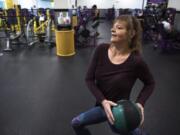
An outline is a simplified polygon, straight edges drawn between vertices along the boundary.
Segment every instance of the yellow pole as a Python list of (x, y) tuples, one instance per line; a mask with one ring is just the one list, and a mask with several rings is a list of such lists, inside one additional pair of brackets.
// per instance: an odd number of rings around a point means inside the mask
[(18, 24), (17, 25), (17, 31), (21, 31), (21, 25), (20, 16), (20, 12), (21, 8), (20, 10), (20, 5), (15, 5), (16, 13), (17, 18), (16, 16)]
[(48, 21), (50, 18), (50, 9), (47, 9), (46, 13), (47, 19)]
[[(37, 29), (41, 28), (41, 29), (40, 33), (44, 33), (45, 32), (45, 28), (44, 25), (41, 24), (43, 24), (45, 20), (43, 21), (42, 22), (40, 18), (42, 17), (40, 16), (44, 14), (40, 11), (38, 11), (39, 21), (40, 28), (39, 26)], [(36, 30), (36, 31), (37, 31), (38, 30)]]
[(43, 21), (42, 23), (41, 21), (42, 29), (41, 33), (45, 33), (45, 26)]
[(5, 5), (6, 9), (13, 8), (14, 8), (14, 5), (13, 0), (5, 0)]
[[(5, 20), (9, 19), (7, 17), (7, 10), (4, 10)], [(5, 24), (5, 28), (8, 29), (7, 24), (8, 23), (3, 23)]]
[(34, 33), (37, 33), (36, 28), (37, 30), (37, 24), (36, 17), (34, 17)]
[(72, 24), (73, 28), (77, 26), (78, 24), (77, 16), (72, 16)]

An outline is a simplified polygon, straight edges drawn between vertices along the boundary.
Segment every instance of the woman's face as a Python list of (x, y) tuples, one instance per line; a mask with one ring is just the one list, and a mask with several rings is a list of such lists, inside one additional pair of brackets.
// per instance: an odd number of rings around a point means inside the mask
[(111, 42), (114, 43), (122, 43), (127, 42), (128, 38), (128, 32), (126, 27), (126, 23), (123, 21), (119, 21), (115, 22), (111, 30)]

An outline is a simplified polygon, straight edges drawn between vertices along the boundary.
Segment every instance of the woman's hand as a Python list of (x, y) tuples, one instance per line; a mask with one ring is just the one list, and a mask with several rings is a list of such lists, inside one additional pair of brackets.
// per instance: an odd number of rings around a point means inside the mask
[(105, 101), (104, 99), (101, 103), (104, 109), (109, 122), (113, 125), (115, 120), (114, 119), (111, 109), (111, 106), (116, 106), (117, 104), (111, 101), (105, 99)]
[(141, 112), (141, 116), (142, 118), (139, 126), (143, 126), (142, 125), (144, 121), (144, 110), (143, 106), (139, 103), (136, 103), (136, 104), (139, 108)]

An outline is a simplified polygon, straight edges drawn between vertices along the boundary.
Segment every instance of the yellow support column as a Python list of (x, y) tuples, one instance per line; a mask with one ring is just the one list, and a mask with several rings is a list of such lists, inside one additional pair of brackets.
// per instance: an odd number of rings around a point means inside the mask
[(41, 30), (40, 33), (45, 33), (45, 24), (44, 26), (45, 22), (44, 21), (40, 21)]
[(34, 19), (33, 26), (34, 30), (33, 28), (35, 34), (36, 32), (37, 34), (37, 24), (36, 17), (32, 18)]
[(74, 39), (74, 30), (58, 31), (56, 29), (56, 51), (58, 56), (71, 56), (75, 54)]
[(50, 9), (47, 9), (46, 12), (47, 20), (51, 19), (50, 16)]
[(77, 26), (78, 22), (77, 20), (77, 16), (72, 16), (72, 24), (73, 28)]
[(18, 24), (17, 25), (17, 31), (21, 32), (19, 31), (21, 31), (21, 25), (20, 16), (20, 12), (21, 8), (20, 5), (15, 5), (16, 13), (17, 18), (16, 16)]
[(13, 0), (5, 0), (6, 9), (13, 8), (14, 8), (14, 5)]

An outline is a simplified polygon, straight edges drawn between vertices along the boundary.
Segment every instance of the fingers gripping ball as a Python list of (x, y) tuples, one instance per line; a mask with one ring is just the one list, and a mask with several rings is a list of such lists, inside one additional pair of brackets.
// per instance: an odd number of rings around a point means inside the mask
[(112, 112), (115, 120), (114, 125), (114, 126), (120, 133), (125, 134), (131, 131), (132, 131), (140, 125), (141, 119), (141, 114), (139, 109), (136, 104), (128, 100), (122, 100), (118, 101), (118, 105), (112, 108)]

